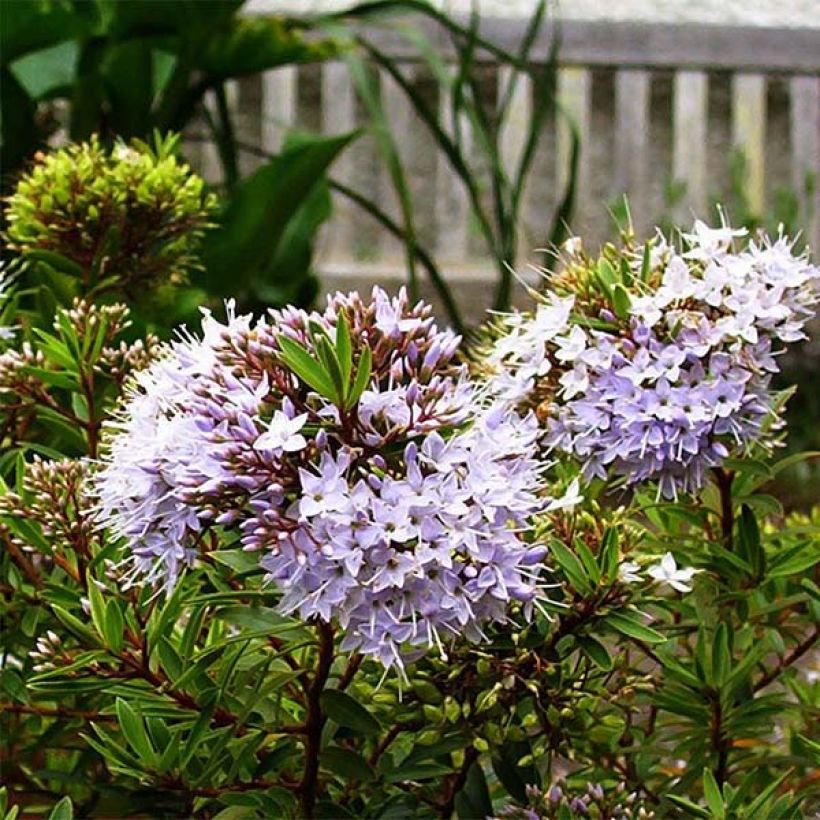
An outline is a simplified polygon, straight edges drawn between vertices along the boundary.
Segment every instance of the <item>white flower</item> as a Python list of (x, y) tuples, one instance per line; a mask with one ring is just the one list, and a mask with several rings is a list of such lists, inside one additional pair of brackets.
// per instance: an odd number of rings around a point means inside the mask
[(276, 453), (281, 452), (295, 452), (305, 448), (307, 444), (306, 440), (300, 432), (308, 416), (303, 414), (291, 419), (283, 412), (276, 410), (272, 418), (267, 431), (260, 435), (254, 444), (254, 449)]
[(554, 356), (560, 361), (572, 361), (579, 357), (586, 350), (587, 340), (586, 333), (577, 325), (573, 327), (568, 336), (556, 339), (558, 349)]
[(642, 578), (640, 574), (640, 566), (636, 562), (626, 561), (620, 564), (618, 571), (618, 578), (621, 583), (628, 584), (641, 582)]
[(585, 393), (589, 385), (589, 378), (587, 369), (584, 364), (576, 363), (572, 370), (568, 370), (559, 380), (562, 386), (562, 393), (564, 398), (568, 400), (579, 394)]
[(582, 502), (584, 497), (579, 491), (580, 485), (579, 479), (575, 478), (570, 484), (561, 498), (555, 499), (546, 507), (546, 511), (550, 512), (555, 510), (572, 508)]
[(671, 552), (667, 552), (658, 563), (648, 568), (647, 572), (655, 581), (667, 584), (677, 591), (685, 593), (690, 592), (692, 587), (690, 583), (693, 577), (699, 570), (692, 568), (686, 568), (678, 569), (676, 563), (675, 559)]

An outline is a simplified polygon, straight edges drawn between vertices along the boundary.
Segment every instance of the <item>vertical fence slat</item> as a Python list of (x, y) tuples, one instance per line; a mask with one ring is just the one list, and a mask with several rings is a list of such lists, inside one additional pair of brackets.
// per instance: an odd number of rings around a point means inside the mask
[(673, 181), (685, 185), (685, 192), (676, 210), (676, 217), (683, 225), (691, 220), (692, 212), (703, 217), (707, 206), (706, 167), (708, 103), (708, 77), (704, 71), (680, 71), (675, 74), (673, 97)]
[(286, 132), (295, 124), (297, 107), (297, 68), (293, 66), (287, 66), (264, 72), (262, 76), (261, 117), (262, 117), (261, 132), (262, 148), (271, 153), (277, 153), (281, 150)]
[[(448, 262), (464, 262), (468, 256), (469, 244), (471, 209), (467, 192), (460, 179), (453, 169), (443, 151), (438, 150), (436, 156), (436, 248), (442, 259)], [(441, 85), (439, 89), (439, 114), (443, 127), (449, 135), (454, 136), (456, 128), (452, 110), (452, 98), (450, 89)], [(458, 124), (463, 152), (469, 157), (472, 144), (470, 124), (466, 116), (462, 116)]]
[[(347, 66), (343, 62), (329, 61), (322, 66), (321, 85), (321, 112), (322, 132), (327, 135), (347, 133), (356, 127), (356, 96)], [(355, 245), (355, 228), (353, 206), (341, 196), (336, 196), (335, 201), (336, 211), (328, 232), (328, 252), (333, 255), (349, 258)], [(335, 161), (333, 167), (333, 175), (346, 185), (355, 185), (355, 169), (352, 152), (346, 149)]]
[(765, 208), (765, 161), (766, 99), (766, 80), (763, 75), (739, 73), (733, 76), (732, 89), (732, 132), (733, 148), (740, 153), (743, 161), (742, 185), (751, 212), (756, 216), (762, 216)]
[(614, 192), (616, 196), (627, 194), (635, 228), (640, 236), (650, 222), (648, 189), (648, 175), (650, 80), (649, 72), (642, 70), (618, 70), (615, 80), (615, 101), (616, 107)]
[(806, 227), (806, 238), (816, 262), (820, 257), (820, 76), (794, 76), (790, 83), (792, 177), (800, 208), (800, 224)]
[[(381, 100), (387, 122), (405, 178), (405, 183), (412, 192), (413, 160), (413, 131), (416, 126), (411, 102), (401, 87), (385, 70), (380, 75)], [(381, 205), (394, 221), (403, 227), (404, 221), (400, 200), (386, 162), (380, 162), (378, 183)], [(403, 246), (401, 242), (386, 231), (381, 231), (380, 236), (381, 253), (395, 257), (402, 252)], [(414, 77), (414, 72), (411, 66), (401, 66), (401, 72), (405, 80), (412, 84)]]
[[(218, 149), (207, 121), (203, 121), (203, 141), (200, 156), (201, 174), (206, 181), (212, 184), (224, 184), (224, 171)], [(225, 82), (225, 94), (228, 111), (232, 121), (236, 122), (240, 104), (239, 82), (235, 80)], [(219, 119), (217, 99), (215, 91), (211, 90), (204, 95), (203, 104), (208, 116), (219, 125)]]
[(557, 197), (562, 197), (569, 178), (572, 144), (572, 136), (568, 116), (575, 126), (580, 142), (580, 149), (576, 187), (576, 205), (572, 228), (577, 233), (582, 232), (590, 216), (589, 179), (590, 164), (591, 74), (587, 69), (573, 66), (559, 69), (557, 93), (559, 108), (557, 131), (556, 161)]
[[(499, 150), (501, 162), (510, 181), (514, 182), (524, 150), (532, 117), (533, 95), (532, 79), (528, 74), (517, 72), (509, 66), (500, 66), (498, 70), (498, 95), (506, 94), (511, 80), (515, 83), (506, 114), (499, 136)], [(524, 189), (521, 195), (521, 203), (517, 223), (519, 253), (526, 257), (532, 249), (532, 243), (526, 229), (530, 223), (532, 206), (526, 179)]]

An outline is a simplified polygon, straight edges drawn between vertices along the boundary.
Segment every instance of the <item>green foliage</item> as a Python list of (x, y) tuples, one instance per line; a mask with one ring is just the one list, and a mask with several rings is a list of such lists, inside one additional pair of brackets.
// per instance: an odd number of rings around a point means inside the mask
[[(115, 136), (149, 138), (155, 129), (180, 131), (192, 119), (206, 91), (221, 89), (225, 81), (282, 65), (323, 59), (335, 51), (329, 42), (306, 41), (294, 22), (281, 17), (248, 18), (238, 15), (243, 0), (213, 0), (205, 4), (191, 0), (89, 0), (80, 4), (63, 0), (12, 0), (2, 5), (2, 39), (0, 55), (4, 92), (2, 108), (4, 171), (11, 171), (27, 158), (39, 141), (48, 136), (37, 117), (37, 104), (63, 98), (70, 102), (70, 137), (79, 141), (97, 134), (108, 140)], [(213, 124), (219, 138), (225, 140), (225, 122)]]
[(216, 197), (205, 192), (203, 181), (174, 155), (179, 139), (155, 137), (152, 145), (135, 140), (129, 145), (119, 142), (111, 152), (102, 147), (97, 137), (39, 157), (33, 167), (21, 178), (7, 203), (5, 241), (29, 267), (41, 268), (40, 276), (67, 277), (75, 294), (92, 297), (113, 290), (133, 297), (166, 284), (180, 284), (199, 266), (198, 247), (216, 206)]

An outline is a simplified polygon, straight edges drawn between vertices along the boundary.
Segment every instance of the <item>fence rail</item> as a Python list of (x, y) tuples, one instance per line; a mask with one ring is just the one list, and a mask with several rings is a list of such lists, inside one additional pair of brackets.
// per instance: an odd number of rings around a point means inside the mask
[[(636, 227), (645, 230), (665, 216), (684, 221), (707, 210), (710, 200), (733, 195), (744, 199), (749, 212), (760, 216), (791, 200), (812, 248), (820, 249), (820, 30), (568, 21), (561, 23), (557, 98), (574, 122), (582, 141), (578, 195), (572, 229), (599, 241), (610, 231), (607, 207), (627, 193)], [(386, 76), (382, 78), (382, 99), (413, 183), (422, 237), (439, 253), (452, 282), (479, 311), (487, 303), (489, 288), (475, 288), (484, 278), (483, 250), (473, 229), (466, 194), (411, 109), (401, 90)], [(331, 134), (350, 130), (363, 120), (345, 65), (330, 61), (320, 66), (288, 67), (245, 80), (231, 89), (230, 100), (238, 116), (240, 135), (268, 150), (277, 151), (288, 128), (310, 126)], [(523, 253), (544, 243), (542, 233), (560, 197), (571, 147), (566, 120), (549, 116), (526, 194), (521, 230)], [(396, 242), (379, 240), (367, 217), (342, 201), (323, 250), (324, 266), (338, 278), (348, 269), (354, 281), (358, 271), (400, 271), (401, 259)], [(386, 172), (378, 167), (372, 143), (363, 138), (341, 158), (333, 173), (342, 181), (393, 208)], [(527, 77), (521, 77), (501, 140), (501, 154), (512, 168), (519, 154), (532, 107), (542, 104)], [(445, 124), (450, 110), (445, 89), (433, 87), (397, 30), (368, 31), (382, 50), (405, 61), (409, 81), (435, 95)], [(481, 36), (508, 51), (516, 51), (526, 30), (527, 20), (483, 19)], [(494, 65), (485, 52), (483, 72), (490, 92), (504, 85), (510, 68)], [(545, 59), (556, 32), (550, 25), (540, 33), (532, 53), (533, 62)], [(452, 45), (439, 28), (428, 27), (424, 31), (445, 56), (452, 56)], [(219, 176), (214, 151), (206, 146), (200, 157), (201, 170), (212, 179)]]

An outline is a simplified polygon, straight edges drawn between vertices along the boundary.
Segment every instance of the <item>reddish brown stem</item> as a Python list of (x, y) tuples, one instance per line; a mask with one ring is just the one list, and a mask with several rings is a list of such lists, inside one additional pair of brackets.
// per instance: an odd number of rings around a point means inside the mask
[(334, 634), (331, 625), (318, 621), (317, 626), (319, 638), (319, 653), (317, 667), (307, 694), (307, 705), (305, 751), (305, 763), (303, 776), (298, 788), (301, 795), (302, 813), (305, 820), (313, 820), (315, 816), (315, 808), (318, 790), (319, 755), (321, 744), (321, 735), (326, 719), (321, 707), (321, 696), (328, 679), (334, 659)]

